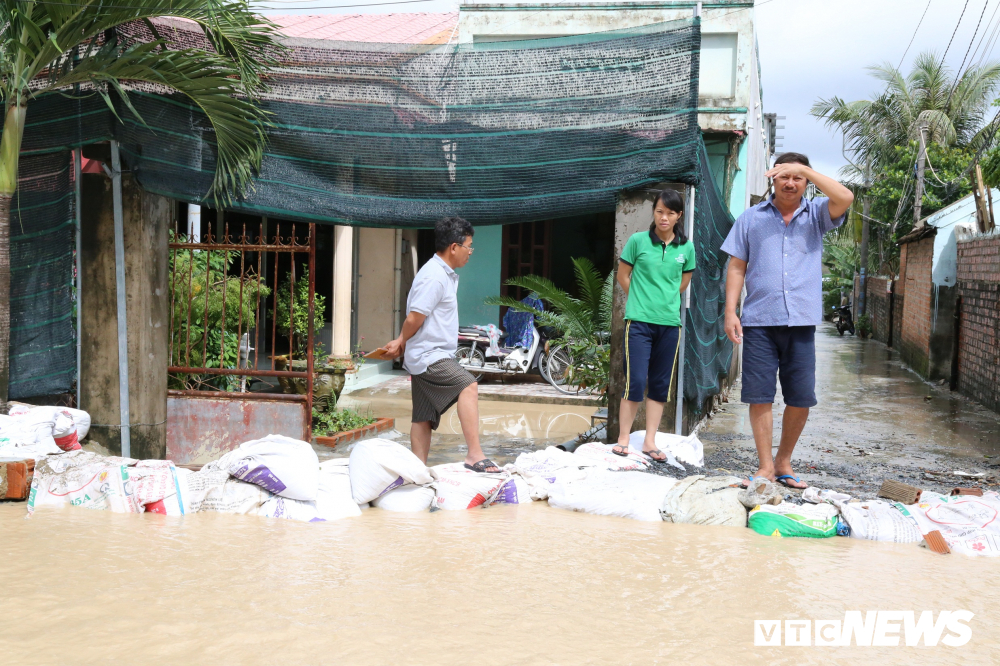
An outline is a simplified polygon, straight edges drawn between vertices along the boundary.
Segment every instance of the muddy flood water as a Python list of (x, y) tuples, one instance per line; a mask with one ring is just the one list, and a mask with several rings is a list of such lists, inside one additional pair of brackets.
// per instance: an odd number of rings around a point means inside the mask
[[(840, 538), (819, 540), (762, 537), (747, 529), (651, 523), (568, 512), (539, 503), (457, 512), (396, 514), (369, 509), (362, 516), (322, 525), (208, 513), (176, 518), (153, 515), (124, 515), (70, 508), (42, 510), (26, 521), (24, 504), (0, 504), (0, 568), (3, 572), (0, 654), (5, 664), (501, 664), (773, 663), (778, 664), (986, 664), (1000, 661), (1000, 568), (994, 560), (935, 555), (919, 547)], [(753, 647), (754, 619), (842, 619), (846, 610), (892, 610), (971, 610), (972, 640), (963, 647)]]

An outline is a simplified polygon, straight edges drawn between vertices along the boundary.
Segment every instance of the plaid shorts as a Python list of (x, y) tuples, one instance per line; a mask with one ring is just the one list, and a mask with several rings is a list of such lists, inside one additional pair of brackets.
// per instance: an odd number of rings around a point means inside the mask
[(442, 414), (455, 404), (461, 392), (470, 385), (476, 383), (476, 379), (453, 358), (445, 358), (432, 363), (424, 373), (412, 376), (411, 384), (412, 406), (412, 422), (430, 422), (432, 430), (437, 430)]

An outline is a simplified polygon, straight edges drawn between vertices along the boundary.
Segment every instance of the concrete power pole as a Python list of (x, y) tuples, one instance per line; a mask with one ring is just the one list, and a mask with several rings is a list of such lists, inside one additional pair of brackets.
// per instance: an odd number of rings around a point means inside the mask
[(866, 285), (867, 269), (869, 261), (869, 224), (870, 202), (869, 190), (871, 185), (870, 160), (866, 162), (864, 183), (865, 191), (863, 201), (862, 232), (860, 255), (860, 291), (858, 305), (858, 317), (865, 315), (866, 311)]
[(914, 227), (918, 226), (920, 222), (924, 180), (926, 154), (926, 146), (923, 133), (924, 128), (921, 128), (919, 134), (919, 150), (917, 164), (917, 170), (915, 190), (914, 211)]

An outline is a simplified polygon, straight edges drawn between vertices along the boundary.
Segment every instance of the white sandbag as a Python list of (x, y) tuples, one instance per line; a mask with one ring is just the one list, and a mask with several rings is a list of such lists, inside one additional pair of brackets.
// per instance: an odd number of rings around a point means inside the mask
[(579, 469), (598, 465), (596, 461), (574, 455), (564, 450), (549, 446), (543, 450), (538, 450), (519, 454), (515, 461), (505, 466), (505, 471), (519, 475), (528, 487), (529, 496), (534, 500), (547, 500), (549, 486), (561, 475), (565, 478), (567, 474), (574, 474), (579, 477)]
[[(667, 455), (667, 462), (684, 469), (670, 460), (673, 458), (694, 466), (703, 467), (704, 463), (703, 445), (696, 435), (683, 436), (669, 433), (657, 432), (654, 438), (655, 446)], [(630, 434), (629, 442), (630, 448), (640, 453), (642, 452), (646, 430), (634, 432)]]
[(821, 489), (814, 486), (810, 486), (802, 491), (801, 497), (805, 501), (818, 504), (824, 502), (832, 504), (839, 507), (844, 503), (848, 502), (852, 497), (848, 494), (826, 489)]
[(840, 512), (842, 520), (851, 528), (850, 537), (858, 539), (904, 543), (916, 543), (922, 540), (922, 536), (914, 521), (908, 518), (891, 503), (881, 500), (870, 500), (859, 502), (842, 501), (838, 498), (836, 505)]
[(62, 453), (62, 449), (57, 446), (51, 434), (45, 435), (33, 430), (26, 430), (18, 418), (0, 414), (0, 457), (5, 457), (21, 459), (28, 458), (38, 460), (44, 456)]
[(506, 473), (478, 473), (464, 468), (463, 463), (452, 463), (429, 468), (434, 480), (432, 485), (436, 494), (434, 507), (443, 510), (464, 510), (490, 504), (511, 477)]
[(218, 467), (226, 470), (237, 479), (260, 486), (269, 492), (287, 498), (306, 501), (316, 500), (319, 475), (319, 463), (315, 452), (309, 443), (283, 436), (271, 434), (264, 438), (246, 442), (224, 456), (218, 462)]
[(327, 522), (361, 515), (361, 508), (354, 502), (350, 489), (350, 482), (345, 465), (342, 474), (337, 470), (320, 474), (316, 501), (300, 501), (273, 495), (255, 512), (259, 516), (294, 520), (302, 522)]
[(352, 492), (356, 503), (365, 504), (395, 488), (407, 484), (425, 485), (434, 481), (427, 468), (407, 447), (385, 439), (376, 438), (357, 442), (350, 455), (349, 470)]
[(183, 504), (185, 513), (194, 513), (203, 511), (238, 514), (254, 514), (272, 495), (259, 486), (235, 479), (225, 470), (206, 465), (201, 471), (178, 475), (178, 487)]
[(414, 485), (403, 485), (377, 498), (371, 502), (372, 506), (384, 510), (398, 512), (414, 512), (427, 511), (434, 502), (436, 495), (434, 488)]
[(628, 456), (619, 456), (612, 452), (613, 446), (590, 442), (578, 446), (573, 454), (596, 465), (605, 469), (625, 471), (632, 470), (645, 471), (651, 463), (649, 458), (630, 447), (630, 452)]
[[(89, 432), (91, 421), (90, 414), (82, 410), (67, 407), (51, 406), (36, 406), (23, 403), (11, 403), (9, 414), (16, 417), (22, 417), (30, 412), (34, 413), (39, 419), (57, 421), (56, 415), (60, 414), (69, 419), (69, 424), (64, 422), (54, 423), (56, 432), (52, 435), (57, 439), (65, 437), (69, 438), (75, 433), (77, 442), (84, 440)], [(64, 450), (73, 450), (71, 441), (69, 439), (56, 443)]]
[(501, 487), (492, 500), (491, 504), (525, 504), (533, 501), (531, 489), (528, 483), (520, 475), (512, 475)]
[(680, 480), (663, 498), (660, 514), (665, 522), (746, 527), (747, 523), (747, 511), (738, 498), (740, 487), (729, 488), (733, 485), (740, 486), (740, 479), (733, 477), (706, 477), (702, 475), (695, 475)]
[(913, 521), (923, 535), (935, 530), (939, 530), (952, 551), (968, 555), (996, 557), (1000, 556), (1000, 521), (996, 520), (1000, 512), (1000, 495), (994, 491), (985, 491), (982, 497), (968, 495), (948, 496), (925, 491), (918, 503), (911, 505), (893, 504), (903, 515)]
[(38, 507), (67, 505), (90, 509), (107, 510), (119, 513), (141, 513), (143, 508), (134, 495), (129, 466), (138, 461), (116, 457), (104, 457), (90, 452), (75, 451), (59, 456), (46, 457), (36, 464), (27, 506), (29, 516)]
[(677, 482), (671, 478), (636, 471), (616, 472), (594, 467), (583, 471), (582, 477), (569, 480), (557, 479), (549, 490), (548, 503), (553, 507), (601, 515), (617, 516), (647, 521), (660, 521), (660, 505), (664, 497)]
[(75, 423), (72, 416), (67, 409), (59, 409), (52, 412), (53, 422), (53, 438), (57, 446), (64, 451), (69, 451), (81, 449)]

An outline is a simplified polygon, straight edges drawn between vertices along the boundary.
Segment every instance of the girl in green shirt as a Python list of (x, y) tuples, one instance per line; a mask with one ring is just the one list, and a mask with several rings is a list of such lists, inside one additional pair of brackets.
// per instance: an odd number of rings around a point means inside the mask
[(630, 237), (621, 255), (617, 275), (618, 282), (626, 294), (624, 353), (625, 390), (621, 400), (619, 439), (612, 452), (622, 456), (628, 456), (631, 427), (641, 402), (646, 394), (646, 432), (642, 451), (656, 462), (664, 462), (667, 456), (655, 445), (655, 437), (676, 371), (680, 318), (681, 294), (688, 288), (695, 266), (695, 250), (684, 232), (684, 199), (674, 190), (663, 190), (654, 202), (653, 221), (648, 231), (639, 232)]

